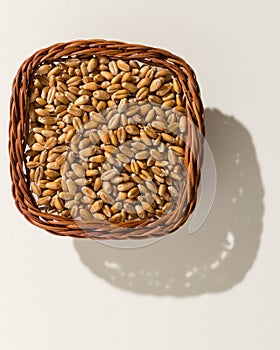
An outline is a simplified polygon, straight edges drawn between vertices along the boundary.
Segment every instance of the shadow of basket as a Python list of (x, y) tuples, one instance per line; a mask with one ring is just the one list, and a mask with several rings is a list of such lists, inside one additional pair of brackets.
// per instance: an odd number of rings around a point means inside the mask
[(207, 140), (213, 153), (217, 170), (217, 191), (211, 212), (199, 230), (193, 235), (188, 235), (188, 224), (184, 225), (176, 232), (151, 245), (134, 249), (121, 249), (108, 246), (89, 240), (74, 240), (74, 246), (79, 255), (82, 262), (96, 275), (118, 287), (136, 293), (163, 296), (167, 295), (181, 297), (226, 291), (233, 287), (242, 281), (254, 263), (259, 247), (262, 230), (262, 218), (264, 211), (263, 200), (264, 192), (260, 172), (252, 139), (248, 131), (235, 118), (226, 116), (216, 109), (206, 109)]

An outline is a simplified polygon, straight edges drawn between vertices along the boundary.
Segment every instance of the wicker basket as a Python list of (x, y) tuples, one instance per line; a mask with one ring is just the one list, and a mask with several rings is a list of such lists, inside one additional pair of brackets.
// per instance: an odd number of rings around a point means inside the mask
[[(20, 68), (13, 82), (10, 110), (9, 148), (10, 158), (10, 167), (12, 182), (12, 193), (18, 209), (29, 222), (53, 234), (73, 237), (101, 239), (139, 239), (163, 236), (179, 228), (187, 219), (195, 207), (200, 176), (200, 168), (202, 164), (203, 152), (204, 120), (204, 113), (199, 89), (194, 72), (184, 60), (164, 50), (136, 44), (127, 44), (122, 42), (99, 40), (90, 40), (84, 41), (80, 40), (66, 43), (60, 43), (38, 51), (25, 61)], [(148, 64), (169, 69), (179, 79), (186, 99), (186, 105), (188, 124), (186, 139), (189, 146), (186, 148), (185, 161), (187, 180), (184, 184), (179, 203), (174, 211), (164, 215), (156, 220), (127, 222), (119, 224), (87, 222), (78, 225), (73, 219), (66, 219), (60, 216), (41, 212), (36, 203), (30, 189), (30, 184), (26, 167), (25, 150), (29, 124), (29, 117), (26, 111), (26, 103), (29, 92), (29, 85), (36, 67), (43, 63), (55, 61), (67, 57), (87, 58), (94, 55), (105, 55), (112, 59), (135, 60)]]

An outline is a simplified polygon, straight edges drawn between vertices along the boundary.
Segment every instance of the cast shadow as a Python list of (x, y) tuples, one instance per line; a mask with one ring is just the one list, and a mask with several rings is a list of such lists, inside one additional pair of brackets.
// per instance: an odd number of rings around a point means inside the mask
[(252, 139), (248, 131), (235, 118), (224, 115), (218, 109), (206, 109), (207, 139), (214, 156), (217, 170), (217, 190), (213, 206), (208, 217), (201, 228), (193, 235), (188, 234), (187, 224), (177, 231), (153, 244), (141, 248), (129, 249), (114, 248), (91, 240), (74, 240), (74, 246), (79, 255), (82, 262), (95, 274), (115, 286), (136, 293), (163, 296), (167, 295), (181, 297), (221, 292), (230, 289), (242, 281), (254, 263), (259, 248), (262, 231), (262, 217), (264, 213), (263, 199), (264, 193), (260, 172)]

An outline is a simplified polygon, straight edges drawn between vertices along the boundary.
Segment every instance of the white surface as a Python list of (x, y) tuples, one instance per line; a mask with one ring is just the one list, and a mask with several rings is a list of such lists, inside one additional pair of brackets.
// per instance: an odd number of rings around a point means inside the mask
[[(2, 3), (0, 28), (1, 42), (1, 122), (0, 135), (1, 163), (0, 182), (1, 186), (0, 303), (0, 347), (5, 350), (116, 349), (173, 349), (258, 350), (279, 348), (280, 285), (279, 281), (280, 241), (278, 220), (279, 198), (279, 66), (279, 2), (275, 0), (243, 1), (183, 1), (175, 0), (171, 2), (110, 0), (106, 1), (12, 1)], [(11, 198), (8, 168), (7, 144), (8, 108), (11, 82), (21, 62), (36, 50), (52, 43), (77, 38), (95, 38), (99, 37), (148, 44), (165, 48), (183, 57), (193, 66), (197, 73), (205, 106), (217, 109), (221, 112), (208, 110), (208, 133), (218, 165), (218, 191), (212, 212), (200, 231), (192, 236), (186, 235), (183, 228), (175, 234), (150, 247), (127, 252), (106, 247), (94, 243), (54, 237), (28, 224), (17, 211)], [(236, 164), (236, 153), (240, 153), (240, 165)], [(242, 186), (243, 197), (237, 193)]]

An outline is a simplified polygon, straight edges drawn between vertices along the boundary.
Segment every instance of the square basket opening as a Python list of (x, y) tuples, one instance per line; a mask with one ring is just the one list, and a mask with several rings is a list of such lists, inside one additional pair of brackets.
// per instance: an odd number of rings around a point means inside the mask
[(11, 172), (14, 196), (18, 208), (30, 222), (52, 233), (60, 235), (101, 239), (117, 239), (158, 237), (173, 231), (185, 222), (195, 206), (203, 153), (204, 115), (199, 89), (193, 70), (180, 58), (164, 50), (118, 42), (90, 40), (59, 44), (40, 50), (23, 63), (14, 81), (11, 101), (10, 144)]

